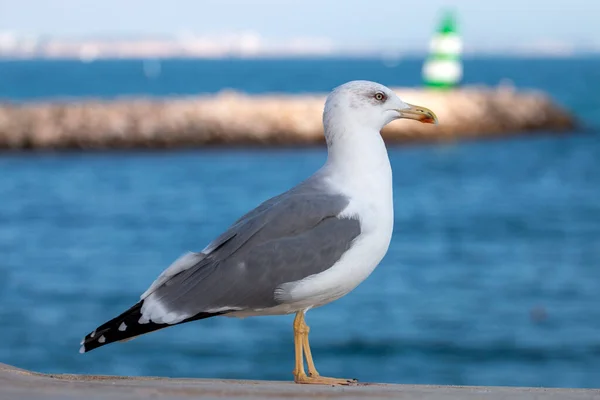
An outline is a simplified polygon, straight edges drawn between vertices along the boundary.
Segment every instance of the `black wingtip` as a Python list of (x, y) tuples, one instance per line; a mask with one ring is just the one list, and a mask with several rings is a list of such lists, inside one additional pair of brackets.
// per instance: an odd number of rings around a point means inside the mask
[(85, 336), (80, 345), (79, 353), (83, 354), (108, 344), (120, 341), (125, 341), (130, 340), (138, 336), (168, 327), (224, 314), (227, 312), (211, 313), (201, 312), (187, 319), (175, 324), (158, 324), (151, 321), (143, 323), (138, 322), (142, 316), (141, 309), (143, 301), (136, 304), (122, 314), (103, 324)]
[(167, 324), (158, 324), (151, 322), (140, 324), (142, 302), (139, 302), (118, 316), (96, 328), (96, 329), (85, 336), (81, 344), (80, 353), (85, 353), (114, 342), (129, 339), (142, 334), (147, 333), (167, 327)]

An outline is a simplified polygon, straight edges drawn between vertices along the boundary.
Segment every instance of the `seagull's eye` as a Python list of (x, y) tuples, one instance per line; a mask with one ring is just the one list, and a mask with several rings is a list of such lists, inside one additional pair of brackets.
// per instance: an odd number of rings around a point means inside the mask
[(375, 92), (374, 98), (379, 101), (384, 101), (386, 99), (386, 95), (385, 94), (381, 92), (377, 92), (376, 94)]

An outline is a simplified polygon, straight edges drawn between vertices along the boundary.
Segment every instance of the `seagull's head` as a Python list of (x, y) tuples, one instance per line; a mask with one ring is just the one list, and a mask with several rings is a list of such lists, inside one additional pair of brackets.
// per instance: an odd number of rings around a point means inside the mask
[(325, 126), (333, 124), (342, 119), (363, 127), (380, 130), (391, 121), (398, 119), (412, 119), (424, 123), (437, 123), (437, 117), (432, 111), (424, 107), (410, 104), (403, 101), (390, 89), (385, 86), (375, 82), (365, 81), (351, 81), (335, 88), (329, 95), (325, 103), (324, 118)]

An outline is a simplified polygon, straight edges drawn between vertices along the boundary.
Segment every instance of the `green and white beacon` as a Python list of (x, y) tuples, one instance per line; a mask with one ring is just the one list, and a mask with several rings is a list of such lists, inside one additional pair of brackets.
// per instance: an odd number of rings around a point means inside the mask
[(430, 42), (429, 54), (424, 63), (422, 70), (423, 83), (427, 87), (441, 89), (450, 89), (456, 87), (461, 81), (463, 74), (463, 70), (461, 57), (463, 46), (461, 38), (457, 31), (457, 22), (454, 14), (451, 10), (446, 10), (443, 15), (437, 30)]

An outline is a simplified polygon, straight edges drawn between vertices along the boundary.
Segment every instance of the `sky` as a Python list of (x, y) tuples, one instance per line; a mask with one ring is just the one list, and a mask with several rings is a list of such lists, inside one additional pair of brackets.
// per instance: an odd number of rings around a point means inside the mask
[(451, 5), (458, 13), (461, 32), (467, 45), (482, 48), (506, 47), (515, 44), (563, 44), (600, 47), (600, 1), (594, 0), (415, 0), (411, 1), (397, 0), (195, 0), (0, 0), (0, 31), (11, 31), (21, 35), (44, 35), (64, 37), (106, 37), (162, 35), (174, 35), (185, 31), (200, 35), (221, 35), (233, 32), (252, 31), (267, 39), (284, 40), (301, 37), (326, 38), (338, 45), (353, 46), (390, 46), (400, 49), (418, 48), (428, 41), (443, 8)]

